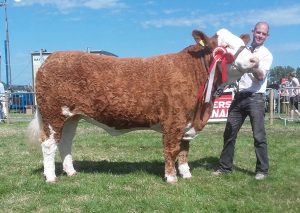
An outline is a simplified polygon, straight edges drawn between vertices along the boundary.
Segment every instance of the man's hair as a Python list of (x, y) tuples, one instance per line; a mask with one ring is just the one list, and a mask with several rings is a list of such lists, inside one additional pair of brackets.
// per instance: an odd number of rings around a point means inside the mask
[(291, 77), (296, 77), (296, 72), (291, 72), (287, 75)]
[(254, 28), (255, 31), (256, 29), (259, 25), (266, 25), (268, 29), (268, 33), (269, 31), (269, 24), (265, 21), (259, 21), (261, 22), (257, 22)]

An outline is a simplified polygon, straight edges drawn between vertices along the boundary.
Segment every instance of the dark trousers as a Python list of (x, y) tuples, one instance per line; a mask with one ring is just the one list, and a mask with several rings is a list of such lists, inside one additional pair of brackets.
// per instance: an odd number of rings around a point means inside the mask
[(295, 96), (290, 97), (290, 109), (294, 110), (298, 110), (298, 103), (300, 99), (299, 95)]
[(253, 133), (255, 151), (257, 160), (256, 163), (256, 173), (258, 172), (266, 174), (268, 173), (269, 164), (268, 159), (267, 144), (265, 128), (264, 124), (265, 106), (265, 99), (263, 94), (247, 93), (237, 93), (229, 109), (227, 121), (223, 137), (224, 137), (224, 143), (222, 152), (220, 158), (219, 164), (220, 169), (227, 171), (232, 171), (233, 166), (233, 162), (234, 152), (237, 135), (247, 116), (249, 115)]
[(3, 112), (3, 105), (0, 99), (0, 120), (4, 119)]

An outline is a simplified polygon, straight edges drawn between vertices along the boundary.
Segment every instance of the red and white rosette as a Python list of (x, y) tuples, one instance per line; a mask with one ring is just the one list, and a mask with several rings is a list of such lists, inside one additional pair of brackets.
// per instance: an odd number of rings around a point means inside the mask
[(231, 53), (227, 52), (226, 48), (221, 46), (217, 46), (213, 51), (212, 56), (213, 56), (213, 60), (210, 66), (209, 71), (209, 76), (208, 80), (205, 85), (205, 89), (203, 84), (200, 89), (198, 98), (201, 99), (205, 90), (206, 90), (205, 101), (205, 103), (208, 103), (210, 101), (212, 88), (215, 72), (217, 63), (220, 62), (221, 62), (222, 82), (226, 82), (226, 66), (227, 64), (231, 64), (234, 60), (234, 56)]

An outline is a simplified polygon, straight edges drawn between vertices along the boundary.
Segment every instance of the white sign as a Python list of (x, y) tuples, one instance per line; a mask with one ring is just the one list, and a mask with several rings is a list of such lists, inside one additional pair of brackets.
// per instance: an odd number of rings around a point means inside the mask
[(43, 53), (36, 52), (31, 54), (32, 62), (32, 72), (33, 88), (35, 85), (35, 80), (36, 74), (41, 65), (43, 64), (46, 59), (51, 53), (47, 52), (41, 52)]

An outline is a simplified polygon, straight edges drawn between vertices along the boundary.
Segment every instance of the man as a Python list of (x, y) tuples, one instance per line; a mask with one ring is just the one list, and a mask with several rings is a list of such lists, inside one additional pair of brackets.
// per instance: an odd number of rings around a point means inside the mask
[(253, 71), (243, 75), (238, 83), (237, 92), (230, 106), (226, 125), (223, 137), (224, 137), (224, 143), (219, 162), (219, 166), (217, 170), (212, 173), (213, 176), (217, 176), (232, 171), (233, 167), (233, 159), (236, 139), (237, 135), (247, 116), (249, 115), (253, 133), (255, 151), (257, 160), (256, 165), (256, 173), (255, 180), (264, 180), (267, 176), (269, 167), (267, 145), (266, 135), (264, 123), (265, 103), (264, 93), (266, 92), (267, 80), (267, 74), (271, 66), (273, 60), (273, 56), (263, 44), (269, 35), (269, 25), (265, 22), (258, 22), (252, 31), (253, 40), (249, 48), (255, 57), (250, 60), (255, 64), (251, 71)]
[(294, 88), (290, 90), (290, 94), (289, 105), (291, 119), (293, 119), (294, 113), (295, 112), (300, 118), (300, 112), (298, 110), (298, 105), (300, 94), (300, 89), (298, 89), (300, 86), (299, 80), (296, 77), (296, 72), (292, 72), (288, 74), (288, 79), (291, 85), (291, 87), (293, 87)]

